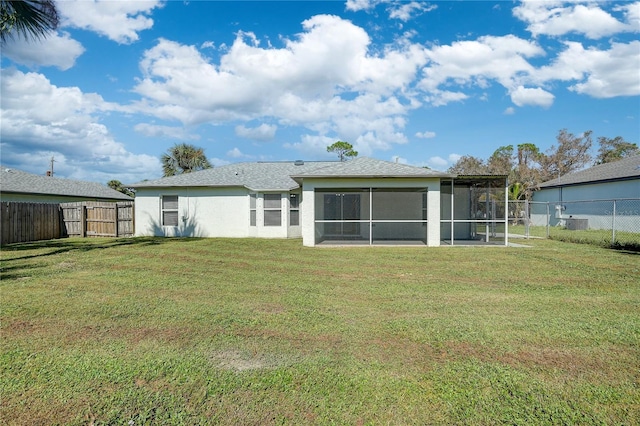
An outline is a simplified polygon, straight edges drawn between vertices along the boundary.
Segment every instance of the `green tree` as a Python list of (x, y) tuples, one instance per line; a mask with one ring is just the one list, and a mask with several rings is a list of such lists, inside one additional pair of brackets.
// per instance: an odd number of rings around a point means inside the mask
[(449, 173), (461, 175), (484, 175), (489, 173), (488, 167), (483, 160), (473, 156), (465, 155), (458, 159), (456, 163), (448, 169)]
[(44, 37), (50, 32), (55, 30), (59, 23), (59, 17), (55, 4), (53, 0), (0, 0), (0, 39), (3, 43), (8, 39), (20, 34), (27, 39), (39, 39)]
[(196, 147), (189, 144), (181, 143), (183, 144), (176, 144), (172, 147), (168, 149), (167, 153), (163, 154), (161, 158), (163, 169), (163, 177), (171, 176), (211, 168), (212, 166), (205, 156), (203, 148)]
[(566, 129), (562, 129), (557, 136), (557, 140), (558, 144), (551, 147), (546, 154), (541, 154), (538, 161), (540, 165), (542, 182), (556, 178), (581, 169), (585, 166), (590, 163), (592, 158), (589, 152), (592, 145), (591, 131), (584, 132), (580, 137), (569, 133)]
[(514, 147), (511, 145), (499, 147), (492, 155), (487, 162), (487, 166), (489, 174), (504, 175), (510, 176), (512, 172), (514, 167), (513, 163), (514, 155)]
[(514, 200), (532, 200), (533, 191), (537, 189), (540, 182), (540, 172), (538, 163), (540, 156), (539, 148), (534, 143), (524, 143), (517, 145), (517, 163), (514, 170), (514, 175), (510, 189), (512, 189), (511, 194)]
[(118, 180), (110, 180), (107, 184), (108, 187), (122, 193), (127, 195), (133, 197), (135, 196), (135, 192), (132, 188), (124, 187), (124, 185)]
[(331, 145), (327, 147), (327, 152), (332, 152), (337, 154), (341, 162), (346, 160), (346, 157), (356, 157), (358, 154), (358, 152), (354, 150), (352, 145), (350, 143), (342, 141), (337, 141)]
[(613, 139), (611, 139), (604, 137), (599, 137), (598, 140), (600, 146), (594, 164), (595, 165), (607, 163), (619, 160), (631, 156), (640, 154), (640, 150), (637, 144), (624, 141), (622, 137), (618, 136)]

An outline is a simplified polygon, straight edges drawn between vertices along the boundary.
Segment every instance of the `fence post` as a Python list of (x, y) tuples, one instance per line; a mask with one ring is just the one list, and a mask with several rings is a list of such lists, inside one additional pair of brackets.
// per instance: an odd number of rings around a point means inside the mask
[(612, 240), (611, 245), (613, 246), (615, 243), (616, 220), (616, 201), (614, 198), (613, 202), (613, 206), (612, 225)]
[(118, 203), (115, 203), (114, 225), (115, 231), (115, 237), (119, 237), (119, 228), (118, 230), (119, 224), (119, 210)]
[(529, 200), (525, 198), (525, 206), (524, 204), (525, 210), (525, 218), (524, 216), (525, 224), (525, 235), (526, 239), (529, 239), (530, 235), (530, 219)]
[(546, 238), (549, 239), (550, 235), (550, 213), (549, 202), (547, 202), (546, 205)]

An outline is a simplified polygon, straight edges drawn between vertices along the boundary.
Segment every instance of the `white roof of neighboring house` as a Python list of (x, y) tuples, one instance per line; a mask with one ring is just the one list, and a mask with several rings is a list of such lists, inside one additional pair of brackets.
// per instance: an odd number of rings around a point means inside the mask
[(613, 162), (597, 165), (577, 172), (571, 173), (549, 181), (540, 184), (540, 188), (546, 188), (563, 186), (584, 184), (601, 182), (627, 180), (632, 179), (640, 179), (640, 155), (629, 157)]
[(99, 183), (82, 181), (37, 175), (14, 169), (0, 166), (0, 192), (5, 193), (14, 193), (34, 195), (50, 195), (76, 197), (82, 197), (90, 199), (101, 199), (130, 201), (134, 199), (125, 194), (119, 192)]
[(299, 161), (281, 162), (257, 162), (232, 164), (174, 176), (136, 183), (130, 186), (136, 188), (179, 187), (222, 187), (241, 186), (253, 191), (288, 191), (299, 187), (298, 179), (314, 177), (342, 177), (346, 178), (363, 177), (448, 177), (452, 175), (432, 171), (428, 169), (363, 157), (343, 162), (332, 161), (306, 162)]

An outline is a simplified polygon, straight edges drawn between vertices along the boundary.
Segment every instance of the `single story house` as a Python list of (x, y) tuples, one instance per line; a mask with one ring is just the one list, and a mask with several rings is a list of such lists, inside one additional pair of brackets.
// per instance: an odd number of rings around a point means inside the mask
[(74, 180), (33, 174), (11, 168), (0, 166), (0, 200), (4, 202), (27, 202), (50, 203), (61, 203), (81, 201), (106, 201), (110, 202), (123, 201), (134, 201), (131, 197), (99, 183)]
[(369, 245), (384, 244), (406, 244), (432, 246), (469, 243), (506, 244), (506, 176), (458, 176), (417, 167), (362, 157), (344, 162), (259, 162), (234, 164), (128, 185), (136, 189), (135, 215), (137, 236), (251, 237), (272, 238), (302, 238), (304, 246), (335, 244)]
[[(617, 229), (625, 229), (624, 222), (628, 222), (630, 232), (638, 232), (638, 222), (640, 218), (640, 154), (612, 162), (598, 165), (579, 171), (542, 183), (539, 188), (533, 195), (533, 202), (550, 203), (550, 225), (567, 225), (567, 220), (571, 218), (574, 223), (579, 218), (582, 227), (587, 227), (591, 229), (610, 229), (612, 225), (612, 218), (614, 211), (612, 200), (616, 200), (617, 218)], [(546, 222), (546, 215), (539, 211), (538, 215), (532, 215), (532, 221), (536, 223), (541, 221)]]

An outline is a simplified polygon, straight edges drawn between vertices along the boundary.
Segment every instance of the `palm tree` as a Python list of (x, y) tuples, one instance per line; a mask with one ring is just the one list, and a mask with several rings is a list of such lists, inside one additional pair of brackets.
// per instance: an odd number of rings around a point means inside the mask
[(202, 148), (187, 144), (177, 144), (170, 148), (161, 158), (163, 166), (163, 174), (165, 177), (185, 173), (211, 168), (212, 166), (207, 159)]
[(55, 30), (59, 23), (59, 18), (57, 10), (53, 0), (0, 0), (0, 41), (5, 42), (7, 38), (11, 38), (18, 34), (22, 35), (27, 39), (39, 39), (46, 36), (50, 32)]

